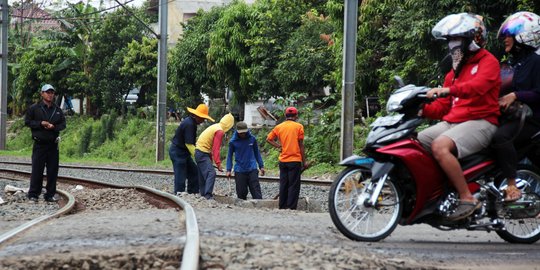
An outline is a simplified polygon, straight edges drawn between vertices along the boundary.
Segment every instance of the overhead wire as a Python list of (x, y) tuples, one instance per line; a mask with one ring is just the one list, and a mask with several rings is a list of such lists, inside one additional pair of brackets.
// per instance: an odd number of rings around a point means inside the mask
[[(18, 15), (11, 15), (11, 17), (32, 20), (94, 20), (99, 18), (89, 17), (87, 17), (96, 14), (102, 13), (110, 10), (115, 9), (122, 7), (122, 5), (116, 5), (111, 7), (103, 9), (88, 13), (81, 14), (80, 16), (74, 16), (58, 17), (54, 16), (44, 17), (22, 16)], [(147, 8), (155, 8), (160, 6), (162, 4), (158, 4), (156, 5), (150, 6)], [(124, 3), (124, 5), (132, 2), (136, 0), (129, 0)], [(174, 0), (167, 0), (167, 4), (176, 1)]]
[[(58, 20), (63, 19), (67, 19), (83, 17), (85, 16), (97, 14), (110, 10), (120, 7), (120, 5), (116, 5), (111, 7), (100, 10), (94, 11), (95, 12), (86, 13), (82, 16), (62, 17), (57, 17), (51, 16), (47, 18), (41, 17), (24, 16), (12, 15), (10, 16), (13, 17), (27, 19), (37, 20), (41, 20), (58, 19)], [(130, 0), (125, 3), (127, 4), (134, 1), (136, 0)], [(43, 10), (44, 10), (48, 7), (42, 7), (44, 8), (39, 8)]]

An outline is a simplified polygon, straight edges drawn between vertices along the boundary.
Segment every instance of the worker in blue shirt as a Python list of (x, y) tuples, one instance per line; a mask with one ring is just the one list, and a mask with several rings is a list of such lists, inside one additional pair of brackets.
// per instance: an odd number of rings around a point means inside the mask
[(226, 166), (226, 176), (230, 178), (233, 166), (232, 157), (235, 156), (234, 173), (237, 194), (238, 198), (245, 200), (247, 199), (248, 187), (253, 199), (262, 199), (262, 195), (258, 175), (260, 170), (261, 175), (265, 174), (264, 165), (259, 149), (256, 138), (249, 132), (246, 122), (238, 122), (236, 126), (236, 130), (233, 135), (229, 144)]

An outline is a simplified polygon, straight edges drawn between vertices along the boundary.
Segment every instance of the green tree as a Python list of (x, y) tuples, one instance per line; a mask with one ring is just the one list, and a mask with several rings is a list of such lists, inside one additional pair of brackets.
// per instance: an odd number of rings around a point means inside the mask
[(188, 106), (193, 107), (202, 101), (201, 92), (213, 97), (222, 97), (223, 90), (218, 87), (213, 74), (208, 69), (208, 65), (207, 56), (210, 45), (210, 38), (208, 34), (212, 31), (217, 20), (221, 17), (224, 7), (215, 7), (207, 12), (200, 10), (196, 16), (183, 25), (184, 31), (183, 35), (170, 54), (169, 69), (170, 90), (173, 102), (182, 107)]
[(140, 87), (139, 97), (137, 101), (138, 105), (145, 104), (155, 104), (156, 91), (157, 87), (157, 46), (158, 42), (157, 39), (152, 39), (147, 37), (143, 37), (141, 42), (135, 41), (135, 40), (128, 44), (128, 49), (126, 54), (123, 58), (123, 65), (120, 69), (120, 73), (136, 85)]
[(17, 102), (13, 104), (13, 112), (17, 115), (27, 108), (28, 105), (39, 100), (39, 89), (45, 82), (55, 85), (55, 88), (62, 89), (66, 82), (65, 78), (69, 77), (71, 71), (61, 70), (57, 68), (61, 63), (68, 53), (65, 47), (61, 47), (49, 46), (50, 44), (38, 39), (33, 42), (36, 44), (41, 44), (41, 46), (35, 45), (33, 49), (29, 50), (22, 55), (14, 84), (15, 84), (13, 97)]
[[(367, 0), (361, 3), (358, 31), (357, 80), (360, 92), (359, 99), (369, 95), (377, 95), (384, 100), (395, 86), (393, 75), (400, 75), (407, 82), (422, 85), (435, 85), (442, 82), (443, 77), (438, 67), (439, 62), (447, 53), (444, 43), (435, 41), (431, 34), (432, 27), (443, 17), (452, 13), (471, 12), (484, 16), (484, 20), (488, 29), (489, 37), (488, 49), (500, 56), (499, 44), (494, 37), (499, 26), (506, 16), (516, 11), (519, 4), (514, 1), (467, 1), (463, 0), (453, 1), (446, 0), (440, 1), (400, 1), (396, 0), (382, 1)], [(524, 4), (532, 1), (519, 1)]]
[[(85, 20), (71, 20), (74, 24), (67, 21), (74, 16), (94, 13), (96, 9), (90, 6), (79, 3), (55, 13), (65, 19), (58, 20), (63, 31), (44, 30), (33, 34), (32, 43), (24, 45), (14, 42), (10, 55), (13, 62), (11, 72), (17, 79), (13, 81), (12, 100), (11, 106), (18, 113), (21, 107), (25, 107), (32, 96), (27, 93), (45, 82), (53, 84), (57, 89), (57, 93), (61, 96), (66, 95), (82, 95), (87, 87), (88, 77), (84, 71), (85, 59), (89, 46), (88, 37), (92, 30), (92, 16)], [(32, 64), (26, 63), (33, 60)]]
[[(247, 101), (251, 101), (266, 97), (287, 95), (294, 89), (287, 89), (291, 84), (282, 87), (279, 82), (284, 82), (283, 75), (290, 72), (314, 71), (304, 69), (299, 71), (288, 69), (287, 65), (292, 68), (299, 68), (298, 61), (295, 66), (292, 62), (282, 64), (282, 70), (277, 64), (292, 53), (297, 53), (301, 50), (292, 47), (308, 41), (300, 39), (305, 37), (298, 34), (295, 41), (288, 41), (293, 33), (302, 25), (302, 16), (310, 11), (323, 6), (325, 1), (306, 1), (262, 0), (250, 5), (236, 1), (230, 4), (219, 19), (210, 35), (210, 46), (208, 53), (210, 71), (216, 73), (218, 84), (228, 88), (234, 92), (233, 104), (242, 104)], [(304, 50), (304, 56), (309, 55), (314, 60), (317, 56), (315, 51)], [(296, 90), (312, 91), (311, 85)], [(315, 75), (328, 74), (333, 70), (325, 70)], [(286, 55), (281, 55), (288, 44), (289, 50)], [(303, 82), (295, 81), (296, 85)], [(321, 33), (316, 33), (318, 39)], [(327, 65), (318, 67), (324, 69)], [(307, 27), (300, 31), (307, 31)]]
[(210, 46), (208, 50), (209, 71), (215, 75), (218, 82), (217, 87), (223, 89), (228, 88), (234, 92), (236, 100), (239, 104), (243, 104), (247, 99), (250, 91), (246, 75), (246, 71), (250, 64), (249, 48), (246, 42), (249, 37), (248, 32), (251, 19), (252, 7), (243, 2), (237, 1), (233, 1), (222, 13), (210, 35)]
[(124, 10), (118, 10), (104, 17), (102, 22), (96, 28), (92, 36), (92, 50), (89, 56), (89, 62), (92, 68), (90, 78), (90, 88), (92, 92), (92, 114), (99, 115), (112, 109), (120, 110), (122, 105), (122, 96), (127, 93), (135, 86), (129, 77), (122, 75), (119, 71), (124, 64), (124, 56), (128, 51), (127, 45), (134, 40), (141, 41), (146, 32), (146, 28), (129, 13)]
[[(303, 16), (312, 9), (316, 9), (321, 1), (298, 1), (276, 0), (262, 0), (256, 2), (253, 6), (248, 32), (248, 38), (245, 43), (249, 48), (249, 65), (243, 71), (242, 83), (247, 89), (246, 94), (251, 93), (246, 100), (254, 100), (261, 97), (280, 96), (285, 96), (292, 90), (299, 90), (297, 89), (288, 89), (280, 84), (286, 79), (281, 76), (286, 75), (277, 67), (284, 57), (290, 57), (293, 49), (291, 46), (301, 45), (299, 43), (293, 44), (288, 41), (291, 37), (301, 26), (303, 22)], [(287, 56), (283, 55), (285, 48), (289, 49)], [(289, 71), (298, 72), (295, 70), (290, 70), (286, 68), (285, 73)], [(296, 40), (305, 38), (305, 36), (296, 39)]]
[(59, 20), (65, 30), (61, 32), (49, 32), (50, 40), (54, 40), (59, 44), (56, 46), (63, 46), (68, 47), (67, 56), (57, 69), (61, 70), (74, 69), (73, 75), (66, 77), (65, 94), (77, 96), (82, 100), (89, 97), (90, 93), (89, 80), (91, 69), (90, 61), (89, 57), (92, 50), (92, 35), (95, 30), (96, 24), (100, 22), (100, 15), (96, 8), (87, 3), (80, 2), (75, 4), (68, 4), (68, 7), (57, 13), (62, 19)]
[(327, 86), (334, 86), (331, 76), (332, 72), (337, 68), (335, 65), (333, 48), (334, 42), (332, 38), (333, 34), (336, 30), (334, 25), (329, 18), (322, 15), (318, 15), (313, 11), (302, 16), (302, 25), (293, 31), (286, 43), (283, 50), (279, 56), (279, 61), (276, 68), (273, 71), (273, 76), (279, 84), (281, 96), (292, 91), (303, 93), (310, 95), (320, 92)]

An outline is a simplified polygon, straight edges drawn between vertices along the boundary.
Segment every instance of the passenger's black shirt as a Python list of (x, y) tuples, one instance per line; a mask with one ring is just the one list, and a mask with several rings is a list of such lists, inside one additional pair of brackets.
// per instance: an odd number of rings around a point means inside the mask
[(518, 100), (529, 105), (533, 111), (535, 119), (540, 119), (540, 55), (532, 52), (522, 57), (516, 57), (515, 61), (512, 65), (514, 69), (514, 74), (512, 82), (512, 87), (516, 94)]

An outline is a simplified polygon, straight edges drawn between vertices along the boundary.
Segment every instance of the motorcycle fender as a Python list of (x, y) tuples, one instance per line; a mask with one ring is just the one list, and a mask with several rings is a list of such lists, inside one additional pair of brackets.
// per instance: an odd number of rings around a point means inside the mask
[(374, 162), (372, 168), (371, 167), (372, 175), (372, 179), (378, 179), (387, 174), (394, 168), (394, 164), (392, 163), (387, 162), (383, 163), (378, 162)]
[(355, 155), (349, 156), (351, 157), (346, 158), (339, 163), (339, 165), (343, 166), (354, 167), (358, 167), (363, 168), (370, 171), (373, 165), (374, 161), (372, 158), (363, 157)]

